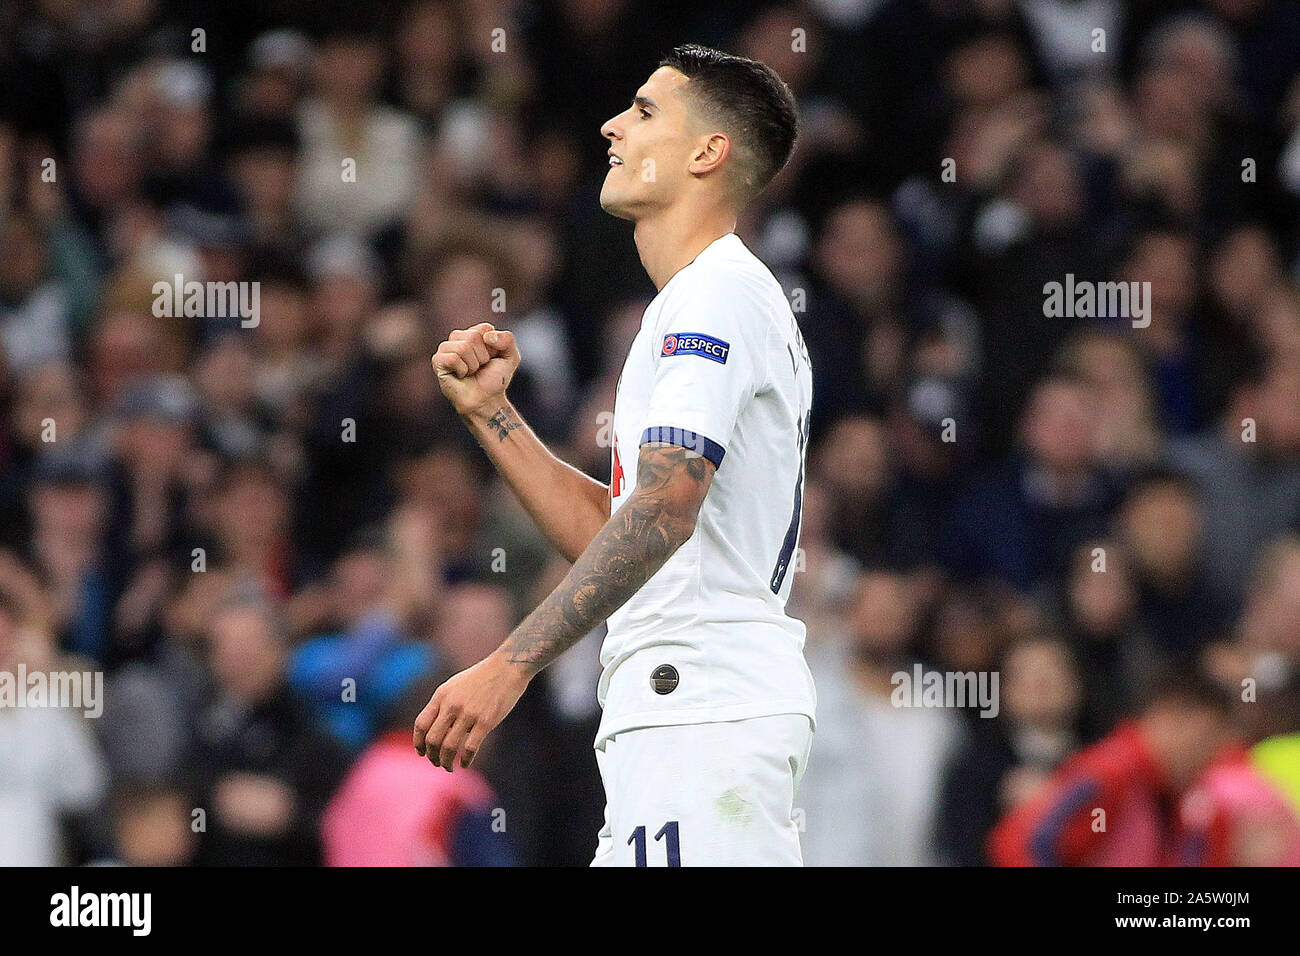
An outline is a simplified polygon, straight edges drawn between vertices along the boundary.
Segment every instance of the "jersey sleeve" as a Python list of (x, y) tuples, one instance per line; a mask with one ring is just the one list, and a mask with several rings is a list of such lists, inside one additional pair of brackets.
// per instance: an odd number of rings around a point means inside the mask
[(766, 370), (765, 350), (770, 316), (746, 291), (729, 290), (724, 284), (697, 283), (682, 289), (661, 315), (652, 344), (655, 351), (653, 383), (639, 443), (659, 442), (689, 447), (720, 466), (743, 406), (757, 393)]

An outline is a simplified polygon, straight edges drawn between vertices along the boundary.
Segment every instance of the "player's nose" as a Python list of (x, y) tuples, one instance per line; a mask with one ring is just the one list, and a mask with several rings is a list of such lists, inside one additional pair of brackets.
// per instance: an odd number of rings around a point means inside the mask
[(612, 141), (621, 138), (621, 131), (616, 125), (618, 118), (619, 117), (615, 116), (606, 121), (602, 126), (600, 131), (602, 136)]

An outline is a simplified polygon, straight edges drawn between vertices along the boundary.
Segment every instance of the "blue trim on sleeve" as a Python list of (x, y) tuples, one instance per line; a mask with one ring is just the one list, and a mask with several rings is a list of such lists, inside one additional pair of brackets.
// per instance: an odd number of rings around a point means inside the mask
[(674, 427), (662, 426), (653, 426), (645, 429), (640, 440), (641, 445), (655, 442), (675, 445), (692, 449), (719, 467), (725, 454), (725, 447), (696, 432)]

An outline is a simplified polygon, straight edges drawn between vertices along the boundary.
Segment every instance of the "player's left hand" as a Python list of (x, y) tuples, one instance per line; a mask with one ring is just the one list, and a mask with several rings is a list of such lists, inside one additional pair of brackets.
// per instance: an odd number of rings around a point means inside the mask
[(417, 718), (414, 727), (414, 745), (417, 752), (451, 773), (458, 758), (462, 767), (470, 767), (486, 735), (497, 726), (513, 708), (527, 687), (530, 676), (522, 666), (511, 663), (499, 652), (450, 678), (438, 688)]

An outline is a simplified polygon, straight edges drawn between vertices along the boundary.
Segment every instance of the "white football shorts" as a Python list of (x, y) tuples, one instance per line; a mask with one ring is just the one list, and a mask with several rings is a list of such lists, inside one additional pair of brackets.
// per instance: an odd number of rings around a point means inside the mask
[(802, 866), (802, 858), (794, 802), (807, 765), (813, 730), (808, 717), (798, 714), (783, 714), (723, 722), (648, 727), (614, 734), (595, 750), (607, 797), (605, 820), (591, 866)]

